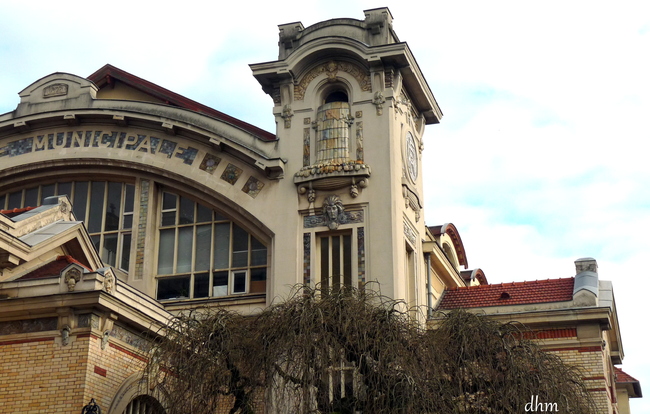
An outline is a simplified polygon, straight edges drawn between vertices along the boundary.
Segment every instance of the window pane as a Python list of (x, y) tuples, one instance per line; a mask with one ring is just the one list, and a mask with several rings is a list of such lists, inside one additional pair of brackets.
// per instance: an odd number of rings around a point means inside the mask
[(49, 184), (51, 185), (42, 186), (41, 191), (41, 205), (45, 198), (46, 198), (54, 195), (55, 191), (55, 184)]
[(192, 260), (193, 242), (193, 227), (184, 227), (179, 229), (178, 249), (177, 264), (177, 272), (187, 272), (191, 271)]
[(224, 296), (228, 295), (228, 272), (215, 272), (213, 275), (213, 296), (217, 297)]
[(321, 243), (320, 261), (321, 279), (321, 283), (323, 291), (327, 292), (329, 285), (329, 237), (323, 237), (320, 239)]
[(103, 262), (111, 266), (115, 266), (116, 262), (117, 248), (117, 244), (118, 234), (109, 234), (104, 236), (104, 240), (101, 257)]
[(158, 289), (157, 300), (189, 298), (190, 276), (185, 277), (164, 278), (158, 279)]
[(163, 210), (174, 209), (176, 209), (176, 202), (177, 196), (174, 194), (169, 193), (165, 192), (164, 194), (163, 192)]
[(130, 253), (131, 243), (131, 233), (126, 233), (128, 234), (123, 234), (122, 239), (122, 246), (121, 257), (120, 264), (121, 262), (120, 268), (127, 271), (129, 270)]
[(344, 235), (343, 238), (343, 282), (345, 286), (352, 287), (352, 267), (351, 250), (352, 252), (351, 243), (351, 235)]
[(95, 249), (98, 253), (100, 251), (99, 246), (100, 240), (100, 236), (98, 235), (93, 235), (95, 236), (91, 236), (91, 240)]
[(246, 271), (240, 271), (236, 272), (233, 272), (233, 294), (244, 293), (246, 293)]
[(196, 247), (195, 270), (200, 271), (210, 269), (210, 260), (212, 232), (212, 225), (203, 225), (201, 226), (197, 226), (196, 237)]
[(248, 265), (248, 233), (236, 225), (233, 225), (233, 246), (232, 263), (232, 267), (243, 267)]
[(169, 274), (173, 273), (173, 264), (175, 237), (175, 229), (160, 230), (160, 239), (158, 263), (158, 274)]
[(331, 255), (332, 259), (331, 280), (331, 285), (334, 290), (340, 285), (340, 276), (341, 272), (340, 267), (340, 236), (334, 236), (331, 238), (332, 242)]
[(194, 207), (195, 203), (187, 198), (181, 197), (180, 200), (180, 207), (179, 224), (189, 224), (194, 222)]
[(5, 205), (6, 195), (1, 195), (0, 198), (0, 210), (5, 209)]
[(133, 215), (134, 214), (130, 213), (125, 215), (122, 217), (122, 229), (131, 229), (133, 224)]
[(108, 193), (106, 205), (105, 226), (104, 231), (118, 230), (119, 226), (119, 219), (121, 203), (121, 199), (122, 183), (110, 182), (108, 184)]
[(167, 226), (174, 225), (176, 220), (176, 214), (175, 210), (170, 212), (166, 212), (162, 213), (162, 226)]
[(91, 233), (100, 232), (101, 230), (104, 201), (104, 196), (105, 182), (91, 182), (91, 195), (90, 210), (88, 224), (88, 231)]
[(29, 189), (25, 190), (24, 208), (25, 207), (35, 207), (39, 205), (38, 200), (38, 187), (36, 187)]
[(197, 222), (207, 222), (212, 221), (212, 210), (198, 203), (197, 208)]
[(73, 211), (75, 216), (77, 220), (84, 221), (86, 220), (86, 211), (88, 192), (88, 182), (75, 182), (74, 187), (74, 197), (72, 201), (73, 205)]
[(224, 223), (215, 225), (214, 257), (214, 269), (224, 269), (229, 267), (230, 223)]
[(125, 195), (124, 208), (124, 212), (127, 213), (133, 212), (134, 204), (134, 192), (135, 186), (131, 184), (126, 184), (125, 187)]
[(267, 261), (267, 249), (263, 244), (253, 237), (251, 237), (251, 266), (266, 265)]
[(208, 273), (202, 273), (194, 276), (194, 293), (193, 297), (198, 298), (209, 297), (209, 277)]
[(70, 182), (65, 182), (61, 183), (57, 183), (57, 195), (67, 195), (70, 200), (71, 200), (72, 192), (72, 183)]
[(22, 190), (9, 194), (9, 198), (8, 203), (9, 201), (8, 209), (22, 208)]
[(250, 293), (266, 293), (266, 268), (259, 268), (257, 269), (251, 269)]

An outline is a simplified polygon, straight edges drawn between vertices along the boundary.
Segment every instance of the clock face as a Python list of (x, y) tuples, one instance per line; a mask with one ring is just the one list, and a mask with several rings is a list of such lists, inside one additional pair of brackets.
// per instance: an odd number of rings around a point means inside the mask
[(414, 138), (410, 132), (407, 132), (406, 147), (407, 167), (410, 178), (414, 181), (416, 181), (418, 174), (418, 164), (417, 149)]

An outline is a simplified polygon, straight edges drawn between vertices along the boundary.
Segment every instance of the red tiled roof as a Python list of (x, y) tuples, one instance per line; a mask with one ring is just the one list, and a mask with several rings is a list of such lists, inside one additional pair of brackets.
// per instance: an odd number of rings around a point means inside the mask
[(90, 271), (92, 270), (69, 255), (61, 255), (54, 260), (24, 275), (17, 280), (39, 279), (53, 277), (58, 277), (63, 269), (70, 264), (73, 263), (77, 264)]
[(518, 282), (461, 287), (446, 289), (438, 306), (439, 309), (450, 309), (516, 305), (525, 304), (569, 301), (573, 299), (574, 278), (561, 278), (536, 281)]
[(207, 115), (240, 128), (264, 141), (274, 141), (278, 139), (274, 134), (216, 110), (185, 97), (144, 79), (140, 78), (114, 66), (107, 64), (89, 76), (88, 79), (94, 83), (100, 88), (111, 83), (113, 79), (117, 79), (155, 98), (163, 101), (167, 104), (194, 111)]
[(37, 207), (25, 207), (23, 208), (17, 208), (6, 210), (0, 210), (0, 213), (10, 218), (14, 217), (27, 211), (29, 211), (34, 209)]
[(615, 367), (614, 366), (615, 372), (615, 379), (617, 383), (633, 383), (637, 382), (638, 383), (639, 381), (623, 371), (621, 368)]

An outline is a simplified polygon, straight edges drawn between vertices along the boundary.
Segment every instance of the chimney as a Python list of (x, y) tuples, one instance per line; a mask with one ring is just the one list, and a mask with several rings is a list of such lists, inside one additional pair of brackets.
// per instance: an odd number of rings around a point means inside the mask
[(576, 275), (574, 281), (573, 301), (576, 306), (586, 307), (589, 306), (598, 306), (598, 298), (599, 286), (597, 270), (597, 263), (595, 259), (591, 258), (582, 258), (575, 261), (576, 271)]

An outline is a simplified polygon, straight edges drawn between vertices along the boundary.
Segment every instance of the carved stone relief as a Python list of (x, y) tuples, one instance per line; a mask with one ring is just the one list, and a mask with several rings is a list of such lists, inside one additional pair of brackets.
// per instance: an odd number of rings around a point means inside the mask
[(369, 74), (354, 64), (347, 62), (340, 62), (330, 61), (330, 62), (322, 64), (314, 68), (307, 73), (294, 88), (294, 98), (299, 101), (304, 99), (305, 92), (310, 83), (321, 74), (325, 74), (330, 82), (336, 81), (338, 71), (347, 73), (356, 79), (362, 91), (371, 91), (371, 83)]
[(67, 285), (69, 293), (70, 292), (74, 291), (76, 283), (78, 283), (81, 279), (81, 271), (76, 267), (72, 267), (65, 273), (64, 280), (64, 281)]

